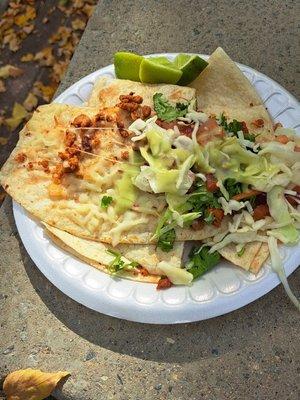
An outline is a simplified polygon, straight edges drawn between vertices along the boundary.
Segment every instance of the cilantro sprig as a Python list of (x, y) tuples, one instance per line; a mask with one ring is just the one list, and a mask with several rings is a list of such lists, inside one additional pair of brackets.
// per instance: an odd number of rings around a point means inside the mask
[(112, 273), (117, 273), (125, 269), (126, 270), (134, 269), (134, 268), (138, 267), (139, 264), (137, 262), (125, 263), (122, 259), (122, 254), (113, 250), (110, 249), (106, 251), (115, 257), (108, 266), (109, 271)]
[(162, 121), (170, 122), (180, 117), (184, 117), (188, 111), (188, 109), (189, 103), (183, 104), (185, 103), (178, 103), (174, 106), (170, 104), (168, 100), (164, 97), (162, 93), (158, 93), (154, 94), (153, 99), (154, 109), (159, 119), (164, 120)]
[(210, 247), (208, 246), (197, 248), (193, 248), (189, 255), (189, 262), (186, 267), (188, 271), (193, 275), (193, 279), (199, 278), (201, 276), (214, 267), (220, 260), (220, 254), (217, 252), (209, 253)]
[[(222, 113), (219, 119), (219, 125), (223, 127), (226, 132), (229, 132), (234, 134), (234, 136), (238, 136), (238, 132), (243, 130), (243, 123), (234, 119), (229, 123), (228, 124), (227, 119), (223, 113)], [(250, 133), (244, 132), (244, 138), (249, 141), (254, 142), (255, 142), (255, 135)]]
[(171, 251), (173, 248), (176, 237), (175, 229), (173, 228), (159, 236), (157, 247), (159, 247), (162, 251), (167, 252)]
[(103, 196), (101, 200), (101, 208), (107, 209), (110, 204), (112, 203), (113, 199), (111, 196)]

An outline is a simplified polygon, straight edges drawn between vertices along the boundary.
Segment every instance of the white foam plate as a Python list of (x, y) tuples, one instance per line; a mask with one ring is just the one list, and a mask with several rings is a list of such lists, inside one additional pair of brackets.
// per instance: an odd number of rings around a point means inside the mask
[[(28, 215), (22, 207), (14, 203), (13, 207), (15, 220), (20, 236), (29, 255), (43, 274), (60, 290), (73, 299), (89, 308), (108, 315), (137, 322), (163, 324), (183, 323), (202, 320), (218, 316), (235, 310), (259, 298), (274, 288), (280, 283), (275, 273), (271, 269), (268, 261), (256, 276), (246, 272), (224, 261), (202, 278), (193, 283), (190, 287), (176, 286), (164, 291), (157, 291), (154, 284), (135, 282), (120, 278), (115, 278), (93, 268), (57, 247), (47, 236), (40, 225)], [(237, 64), (249, 80), (257, 89), (274, 120), (282, 123), (286, 127), (295, 128), (300, 134), (300, 106), (296, 99), (275, 81), (247, 66)], [(105, 75), (114, 76), (114, 67), (110, 65), (81, 79), (56, 98), (55, 102), (80, 106), (88, 99), (94, 84), (98, 77)], [(300, 247), (281, 247), (286, 274), (290, 275), (298, 266), (300, 258)], [(175, 53), (162, 54), (171, 59), (175, 58)], [(207, 59), (207, 56), (200, 56)]]

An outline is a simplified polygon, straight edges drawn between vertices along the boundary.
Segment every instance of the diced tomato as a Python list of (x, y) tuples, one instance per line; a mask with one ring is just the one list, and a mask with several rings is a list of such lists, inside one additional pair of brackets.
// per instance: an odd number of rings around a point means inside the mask
[(148, 270), (147, 269), (143, 267), (139, 267), (139, 271), (142, 276), (148, 276), (149, 274)]
[(300, 193), (300, 185), (295, 185), (297, 186), (294, 186), (292, 190), (297, 191), (295, 192)]
[(242, 126), (242, 132), (245, 133), (249, 133), (249, 131), (245, 121), (243, 121), (241, 122)]
[(256, 206), (253, 211), (253, 219), (256, 221), (265, 218), (266, 216), (270, 216), (269, 208), (267, 204), (263, 204)]
[(232, 199), (238, 201), (240, 201), (251, 197), (262, 193), (263, 192), (253, 189), (250, 190), (246, 192), (243, 192), (233, 196)]
[(288, 136), (284, 135), (279, 135), (275, 137), (275, 140), (280, 143), (282, 144), (286, 144), (290, 141), (289, 140)]
[(217, 181), (213, 174), (206, 174), (206, 187), (209, 192), (214, 192), (218, 190)]
[(285, 196), (287, 200), (293, 207), (297, 207), (298, 203), (295, 197), (296, 196), (289, 195), (287, 195)]
[(220, 227), (221, 224), (224, 217), (224, 211), (222, 209), (216, 208), (208, 208), (208, 212), (213, 215), (214, 219), (213, 224), (215, 227)]
[(166, 289), (172, 286), (172, 282), (166, 277), (164, 277), (159, 280), (156, 288), (157, 290)]

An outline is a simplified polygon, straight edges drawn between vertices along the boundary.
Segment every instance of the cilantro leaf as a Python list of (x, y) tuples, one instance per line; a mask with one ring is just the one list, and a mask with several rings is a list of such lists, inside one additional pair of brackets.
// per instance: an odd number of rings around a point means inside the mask
[(171, 251), (173, 249), (174, 243), (176, 236), (175, 229), (173, 228), (171, 229), (159, 236), (158, 242), (157, 245), (162, 251), (167, 252)]
[(223, 184), (229, 195), (229, 198), (232, 198), (233, 196), (243, 192), (242, 185), (242, 184), (231, 178), (227, 178), (224, 182)]
[(209, 253), (210, 247), (205, 246), (198, 248), (193, 248), (189, 255), (190, 260), (187, 266), (187, 270), (192, 274), (195, 279), (201, 276), (216, 265), (220, 261), (220, 257), (219, 252)]
[(191, 211), (204, 213), (204, 212), (207, 207), (214, 208), (219, 208), (221, 207), (219, 203), (218, 204), (218, 199), (216, 195), (212, 192), (209, 192), (206, 188), (206, 186), (202, 183), (201, 185), (199, 184), (196, 190), (189, 195), (188, 203), (191, 207)]
[(113, 199), (111, 196), (103, 196), (101, 200), (101, 207), (105, 209), (107, 209), (110, 204), (112, 203)]
[(215, 218), (213, 214), (214, 213), (209, 212), (211, 211), (205, 210), (204, 215), (204, 221), (208, 224), (212, 224), (214, 222)]
[(175, 120), (179, 117), (184, 117), (186, 114), (188, 110), (189, 103), (186, 104), (182, 103), (177, 103), (175, 107), (173, 106), (164, 98), (162, 93), (155, 93), (153, 96), (154, 109), (157, 114), (158, 118), (164, 121), (170, 122)]
[(121, 259), (122, 257), (121, 253), (117, 252), (113, 250), (109, 249), (107, 252), (115, 256), (114, 260), (109, 264), (108, 268), (111, 273), (116, 273), (121, 271), (125, 269), (127, 270), (135, 268), (139, 265), (137, 262), (126, 263)]
[(255, 142), (255, 137), (257, 137), (253, 134), (248, 133), (244, 133), (244, 138), (249, 141), (254, 142)]

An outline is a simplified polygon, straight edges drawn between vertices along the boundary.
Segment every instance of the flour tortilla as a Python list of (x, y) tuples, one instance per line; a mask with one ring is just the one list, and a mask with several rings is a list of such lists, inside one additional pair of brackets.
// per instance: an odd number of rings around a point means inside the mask
[[(127, 271), (122, 272), (121, 276), (145, 282), (155, 283), (159, 280), (161, 273), (158, 264), (162, 261), (166, 261), (175, 268), (180, 268), (184, 242), (175, 244), (173, 249), (169, 253), (163, 252), (152, 245), (131, 245), (121, 244), (112, 249), (122, 255), (122, 259), (126, 264), (135, 261), (148, 270), (149, 276), (144, 276), (139, 273)], [(59, 229), (44, 224), (46, 228), (46, 232), (56, 244), (74, 255), (83, 261), (107, 273), (110, 273), (107, 267), (114, 257), (107, 251), (113, 248), (106, 244), (79, 238)]]
[[(94, 109), (69, 106), (54, 103), (49, 105), (39, 107), (20, 134), (19, 142), (2, 169), (0, 175), (1, 183), (9, 194), (28, 211), (41, 220), (56, 228), (64, 230), (76, 236), (112, 244), (124, 243), (137, 244), (148, 244), (153, 236), (158, 220), (166, 205), (164, 197), (141, 191), (137, 188), (137, 197), (135, 203), (135, 210), (128, 210), (121, 214), (115, 214), (113, 209), (104, 210), (99, 206), (101, 196), (114, 187), (114, 183), (122, 176), (122, 167), (124, 163), (121, 159), (121, 152), (132, 149), (132, 143), (129, 138), (122, 138), (116, 129), (103, 129), (95, 128), (101, 142), (94, 155), (84, 155), (81, 161), (81, 176), (71, 173), (65, 175), (61, 184), (53, 186), (52, 175), (44, 171), (39, 162), (48, 159), (50, 169), (61, 162), (57, 153), (64, 150), (64, 138), (67, 130), (72, 130), (71, 123), (75, 117), (83, 113), (92, 118), (98, 111)], [(218, 229), (212, 226), (206, 225), (203, 229), (196, 231), (189, 229), (177, 229), (177, 241), (194, 240), (201, 240), (212, 236), (217, 233)], [(26, 154), (26, 160), (21, 163), (16, 160), (18, 154)], [(105, 111), (113, 117), (119, 111), (114, 108)], [(221, 229), (226, 229), (225, 221)], [(29, 169), (29, 163), (34, 167)]]
[(95, 84), (87, 104), (88, 106), (102, 109), (102, 108), (115, 106), (119, 101), (119, 95), (126, 95), (132, 92), (143, 97), (143, 101), (142, 105), (147, 105), (153, 108), (153, 95), (156, 93), (162, 93), (172, 104), (179, 102), (195, 100), (195, 88), (166, 84), (146, 84), (129, 80), (115, 79), (111, 77), (103, 76), (98, 79)]
[(218, 251), (225, 259), (231, 262), (235, 265), (240, 267), (247, 271), (257, 274), (268, 257), (269, 255), (268, 245), (266, 243), (258, 242), (253, 242), (245, 245), (245, 250), (242, 256), (239, 257), (237, 253), (235, 244), (231, 244)]
[[(250, 133), (259, 134), (268, 132), (273, 133), (273, 125), (272, 120), (263, 104), (262, 100), (254, 88), (238, 67), (222, 49), (218, 47), (208, 60), (209, 65), (204, 70), (190, 85), (196, 90), (198, 108), (206, 113), (216, 115), (217, 117), (223, 113), (227, 116), (229, 120), (235, 119), (246, 122)], [(258, 128), (252, 124), (257, 119), (264, 119), (264, 128)]]

